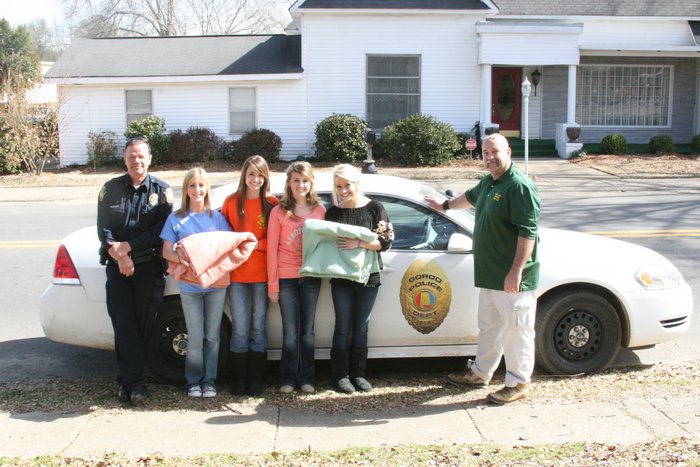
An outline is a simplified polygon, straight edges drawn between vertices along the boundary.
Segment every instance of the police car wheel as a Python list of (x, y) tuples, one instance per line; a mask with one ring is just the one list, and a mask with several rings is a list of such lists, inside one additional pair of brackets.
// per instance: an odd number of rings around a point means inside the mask
[(185, 358), (187, 346), (187, 329), (179, 298), (170, 300), (166, 298), (157, 314), (148, 342), (147, 365), (151, 373), (161, 382), (173, 384), (181, 384), (185, 382), (184, 372)]
[(615, 307), (603, 296), (592, 291), (581, 290), (559, 292), (539, 300), (535, 326), (536, 330), (535, 351), (536, 362), (539, 367), (550, 374), (570, 375), (591, 373), (605, 369), (617, 356), (621, 343), (621, 324)]

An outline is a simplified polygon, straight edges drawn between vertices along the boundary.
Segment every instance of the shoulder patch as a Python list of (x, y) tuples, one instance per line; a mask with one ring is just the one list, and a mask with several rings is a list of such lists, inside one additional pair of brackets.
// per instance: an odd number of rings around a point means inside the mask
[(103, 186), (98, 196), (98, 202), (102, 202), (105, 196), (107, 191), (106, 186)]
[(167, 203), (169, 204), (173, 204), (174, 200), (174, 194), (171, 188), (169, 187), (167, 187), (164, 192), (164, 195)]

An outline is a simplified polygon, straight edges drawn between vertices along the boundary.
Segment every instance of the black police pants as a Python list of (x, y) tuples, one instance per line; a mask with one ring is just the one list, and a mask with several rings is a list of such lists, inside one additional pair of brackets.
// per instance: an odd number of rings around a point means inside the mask
[(146, 359), (147, 339), (157, 311), (162, 301), (165, 282), (161, 262), (157, 260), (135, 266), (135, 273), (129, 278), (119, 272), (118, 265), (111, 261), (106, 266), (106, 298), (108, 311), (114, 329), (115, 347), (119, 373), (117, 379), (118, 384), (130, 390), (135, 386), (143, 383), (143, 376)]

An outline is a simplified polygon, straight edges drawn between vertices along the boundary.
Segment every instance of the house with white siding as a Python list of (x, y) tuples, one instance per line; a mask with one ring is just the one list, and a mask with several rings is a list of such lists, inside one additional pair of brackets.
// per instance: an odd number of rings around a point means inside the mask
[[(336, 112), (362, 116), (378, 133), (387, 124), (415, 113), (429, 114), (461, 131), (469, 131), (477, 121), (482, 127), (515, 137), (523, 135), (526, 121), (529, 139), (555, 140), (560, 154), (564, 156), (575, 146), (567, 145), (566, 127), (579, 127), (581, 143), (598, 143), (608, 133), (623, 133), (629, 143), (647, 143), (652, 135), (671, 135), (675, 143), (688, 143), (700, 129), (700, 0), (590, 0), (586, 3), (555, 0), (299, 0), (290, 7), (292, 22), (284, 34), (260, 36), (212, 36), (84, 39), (74, 41), (46, 75), (60, 89), (60, 141), (62, 165), (79, 164), (87, 160), (86, 142), (89, 131), (110, 130), (122, 135), (129, 121), (151, 114), (163, 118), (168, 130), (207, 127), (226, 140), (236, 139), (251, 128), (269, 128), (283, 139), (282, 158), (313, 154), (316, 124)], [(524, 114), (521, 83), (526, 79), (533, 85)]]

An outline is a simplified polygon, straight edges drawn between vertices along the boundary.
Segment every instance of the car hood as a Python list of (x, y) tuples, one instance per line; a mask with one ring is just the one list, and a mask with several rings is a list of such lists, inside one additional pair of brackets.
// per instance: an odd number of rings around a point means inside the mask
[(541, 293), (562, 283), (581, 282), (604, 285), (608, 288), (623, 290), (631, 287), (642, 288), (634, 278), (641, 269), (651, 267), (660, 268), (682, 277), (677, 268), (662, 255), (648, 248), (625, 241), (589, 234), (557, 229), (540, 228), (539, 233), (540, 237), (538, 253), (541, 265)]

